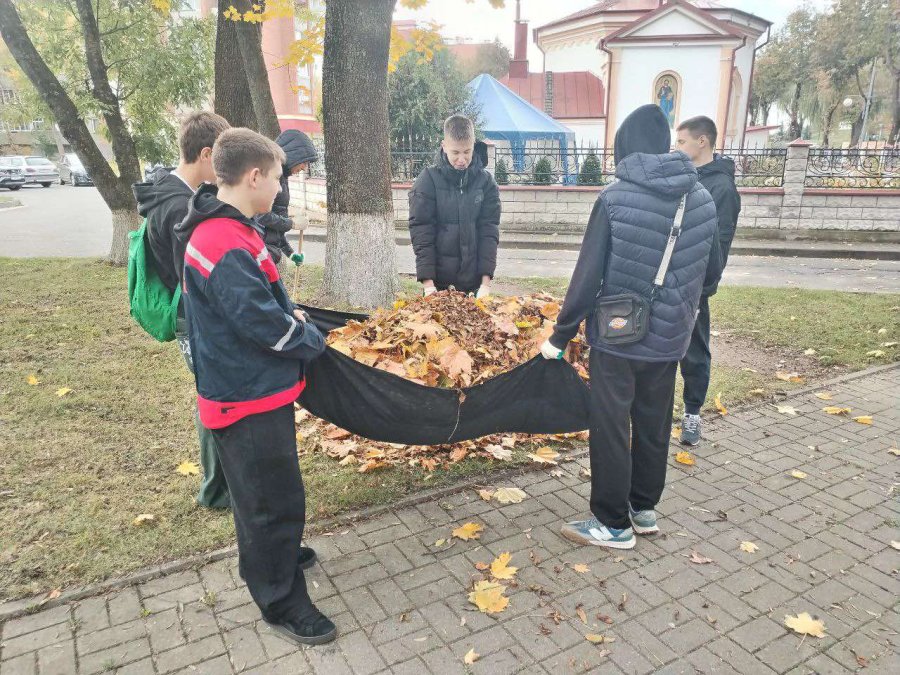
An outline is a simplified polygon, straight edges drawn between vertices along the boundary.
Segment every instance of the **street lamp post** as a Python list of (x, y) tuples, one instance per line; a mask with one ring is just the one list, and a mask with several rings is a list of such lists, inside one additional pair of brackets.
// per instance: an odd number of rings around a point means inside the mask
[[(868, 120), (874, 89), (875, 77), (877, 60), (873, 60), (868, 91), (868, 95), (865, 99), (862, 127), (860, 137), (865, 142), (867, 139), (867, 130)], [(858, 97), (862, 98), (862, 95), (849, 95), (843, 100), (843, 105), (848, 109), (853, 103), (853, 98)]]

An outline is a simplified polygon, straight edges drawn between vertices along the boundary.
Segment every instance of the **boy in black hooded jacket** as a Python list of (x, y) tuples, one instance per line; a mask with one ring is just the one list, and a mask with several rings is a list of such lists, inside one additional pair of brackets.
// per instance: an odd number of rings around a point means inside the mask
[[(677, 365), (688, 346), (702, 287), (719, 274), (719, 259), (711, 254), (716, 224), (715, 208), (709, 193), (698, 182), (696, 170), (683, 152), (670, 152), (670, 127), (659, 106), (648, 104), (633, 111), (623, 122), (615, 137), (616, 182), (605, 189), (594, 205), (574, 272), (552, 336), (540, 348), (545, 359), (560, 358), (584, 318), (590, 348), (591, 408), (590, 412), (591, 518), (563, 524), (561, 535), (580, 544), (626, 549), (635, 547), (635, 535), (659, 532), (655, 509), (664, 489)], [(624, 328), (630, 320), (617, 316), (601, 325), (594, 309), (598, 297), (623, 296), (644, 297), (650, 306), (647, 333), (640, 341), (615, 345), (601, 338), (601, 330)], [(683, 219), (661, 287), (654, 284), (683, 199)]]
[(307, 169), (309, 164), (317, 161), (318, 155), (315, 147), (309, 136), (298, 130), (290, 129), (281, 133), (276, 140), (286, 156), (280, 181), (281, 191), (276, 197), (271, 211), (256, 218), (265, 230), (264, 241), (274, 262), (278, 265), (283, 255), (299, 266), (304, 260), (303, 253), (294, 251), (286, 237), (286, 233), (294, 229), (302, 231), (307, 227), (307, 222), (298, 223), (289, 215), (290, 199), (289, 177)]

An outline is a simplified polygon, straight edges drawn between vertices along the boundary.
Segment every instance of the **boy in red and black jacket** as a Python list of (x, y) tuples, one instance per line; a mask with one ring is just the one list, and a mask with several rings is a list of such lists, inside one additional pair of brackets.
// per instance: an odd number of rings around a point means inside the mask
[(305, 495), (297, 458), (293, 403), (305, 386), (304, 365), (325, 351), (324, 337), (301, 310), (294, 307), (264, 244), (262, 228), (253, 217), (269, 211), (278, 192), (284, 154), (275, 143), (248, 129), (236, 128), (223, 132), (215, 142), (212, 155), (218, 186), (204, 185), (191, 200), (187, 217), (175, 231), (180, 240), (186, 241), (183, 289), (198, 395), (200, 420), (217, 437), (220, 457), (230, 490), (240, 557), (240, 571), (265, 620), (281, 633), (302, 644), (320, 644), (335, 639), (335, 625), (315, 608), (308, 594), (303, 571), (315, 554), (300, 547), (305, 521)]

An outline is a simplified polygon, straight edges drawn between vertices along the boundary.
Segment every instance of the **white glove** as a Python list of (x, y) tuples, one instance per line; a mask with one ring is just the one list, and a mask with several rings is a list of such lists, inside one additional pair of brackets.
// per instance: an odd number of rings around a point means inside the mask
[(541, 345), (541, 354), (545, 359), (552, 360), (557, 360), (563, 358), (564, 351), (554, 346), (548, 339)]
[(432, 285), (433, 286), (424, 286), (423, 289), (423, 296), (427, 297), (437, 292), (437, 288), (436, 287)]
[(489, 297), (491, 295), (490, 286), (481, 285), (478, 290), (476, 294), (476, 299), (481, 299)]

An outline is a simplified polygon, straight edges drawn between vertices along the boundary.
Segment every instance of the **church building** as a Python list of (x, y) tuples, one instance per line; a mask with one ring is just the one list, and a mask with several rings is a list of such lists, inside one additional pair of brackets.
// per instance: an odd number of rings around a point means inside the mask
[(532, 38), (543, 58), (541, 72), (529, 72), (527, 53), (527, 22), (517, 18), (515, 47), (509, 75), (501, 80), (507, 87), (575, 132), (578, 144), (595, 143), (611, 149), (616, 128), (630, 111), (645, 103), (658, 103), (674, 128), (683, 120), (701, 114), (714, 119), (719, 130), (719, 146), (742, 146), (747, 124), (751, 81), (757, 49), (767, 41), (770, 21), (712, 0), (603, 0), (590, 7), (533, 29)]

